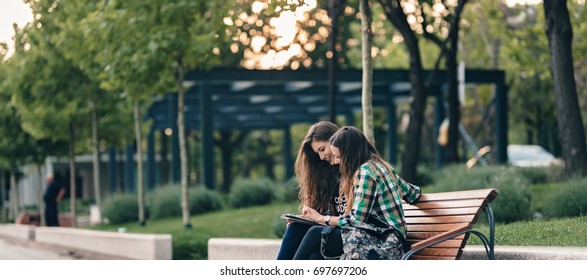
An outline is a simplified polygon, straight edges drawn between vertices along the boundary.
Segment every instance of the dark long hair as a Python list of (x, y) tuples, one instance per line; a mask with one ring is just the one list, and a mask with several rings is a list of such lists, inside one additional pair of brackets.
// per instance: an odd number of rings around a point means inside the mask
[(311, 147), (312, 141), (329, 141), (330, 137), (340, 128), (336, 124), (326, 121), (321, 121), (311, 126), (300, 147), (295, 161), (294, 166), (300, 189), (299, 196), (301, 202), (301, 206), (306, 205), (321, 213), (336, 213), (333, 204), (333, 199), (338, 195), (339, 185), (339, 173), (338, 166), (331, 166), (329, 162), (320, 159), (319, 155)]
[(353, 185), (356, 179), (355, 175), (361, 165), (370, 160), (376, 161), (384, 165), (390, 173), (392, 173), (390, 164), (383, 160), (373, 144), (372, 144), (360, 130), (351, 126), (344, 126), (336, 133), (331, 137), (330, 142), (331, 145), (338, 148), (340, 153), (340, 162), (339, 167), (342, 175), (340, 187), (340, 192), (339, 196), (343, 195), (347, 197), (347, 208), (346, 212), (349, 213), (352, 207), (354, 193), (353, 192)]

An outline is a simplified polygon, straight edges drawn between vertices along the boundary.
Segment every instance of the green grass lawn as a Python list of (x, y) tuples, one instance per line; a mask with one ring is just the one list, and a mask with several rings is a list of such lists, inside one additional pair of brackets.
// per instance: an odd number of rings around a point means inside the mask
[[(509, 246), (551, 246), (574, 247), (587, 247), (587, 235), (585, 235), (585, 229), (587, 229), (587, 216), (572, 218), (565, 218), (549, 220), (543, 220), (525, 221), (506, 224), (496, 224), (496, 245)], [(488, 226), (484, 225), (480, 225), (475, 228), (482, 232), (488, 233)], [(468, 244), (482, 244), (480, 240), (475, 237), (471, 237)]]
[[(184, 229), (181, 217), (154, 221), (148, 221), (146, 226), (141, 227), (136, 223), (132, 223), (117, 225), (101, 225), (90, 228), (94, 229), (112, 231), (117, 231), (119, 227), (126, 227), (129, 233), (162, 233), (171, 234), (173, 239), (173, 259), (207, 259), (207, 241), (211, 237), (267, 238), (278, 238), (274, 232), (274, 228), (283, 228), (284, 222), (278, 218), (283, 213), (297, 213), (297, 203), (290, 204), (276, 204), (240, 209), (233, 209), (195, 216), (191, 218), (193, 229)], [(582, 217), (550, 220), (539, 220), (496, 225), (496, 244), (504, 246), (554, 246), (587, 247), (587, 237), (584, 232), (587, 227), (587, 215)], [(481, 244), (478, 238), (472, 236), (468, 244)], [(488, 232), (488, 226), (480, 225), (475, 228), (483, 232)]]

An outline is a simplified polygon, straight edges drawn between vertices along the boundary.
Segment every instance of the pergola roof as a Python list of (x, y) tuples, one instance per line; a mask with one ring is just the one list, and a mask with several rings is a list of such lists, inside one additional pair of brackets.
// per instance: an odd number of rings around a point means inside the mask
[[(255, 70), (233, 69), (215, 69), (207, 72), (199, 71), (187, 73), (185, 84), (190, 87), (185, 94), (185, 123), (188, 130), (199, 130), (201, 123), (201, 92), (211, 96), (213, 127), (219, 130), (284, 128), (296, 123), (311, 123), (327, 118), (329, 110), (328, 95), (328, 72), (324, 70)], [(373, 107), (387, 107), (393, 100), (410, 97), (409, 70), (373, 70)], [(348, 115), (361, 109), (361, 88), (362, 70), (338, 70), (337, 76), (336, 111), (339, 115)], [(176, 94), (168, 94), (154, 102), (150, 109), (147, 117), (154, 120), (154, 129), (159, 130), (175, 126), (177, 107)], [(497, 70), (485, 70), (467, 69), (465, 73), (465, 84), (478, 84), (482, 83), (497, 84), (504, 82), (504, 72)], [(446, 78), (446, 71), (437, 71), (433, 84), (442, 86)], [(430, 95), (438, 94), (439, 90), (430, 91)], [(425, 71), (426, 80), (431, 71)]]
[[(213, 131), (218, 130), (282, 129), (286, 134), (284, 138), (284, 159), (287, 173), (291, 171), (291, 138), (289, 130), (290, 125), (297, 123), (312, 123), (326, 119), (330, 114), (328, 71), (315, 69), (307, 70), (255, 70), (233, 69), (214, 69), (210, 71), (196, 71), (186, 74), (185, 85), (188, 89), (184, 98), (186, 130), (200, 130), (202, 144), (203, 182), (211, 189), (214, 185), (214, 176)], [(507, 158), (506, 150), (507, 142), (507, 89), (504, 72), (499, 70), (485, 70), (467, 69), (465, 73), (465, 84), (496, 84), (495, 90), (497, 162), (505, 162)], [(372, 106), (377, 107), (386, 107), (389, 127), (396, 127), (395, 104), (398, 98), (410, 98), (410, 74), (408, 70), (373, 70), (373, 93)], [(348, 124), (354, 124), (353, 112), (361, 109), (362, 70), (337, 70), (336, 74), (335, 115), (346, 115)], [(177, 94), (167, 94), (154, 102), (146, 117), (153, 120), (153, 130), (175, 129), (177, 117)], [(427, 93), (436, 98), (435, 112), (436, 126), (437, 128), (445, 117), (443, 93), (446, 79), (446, 71), (437, 71)], [(389, 162), (395, 163), (397, 140), (394, 129), (388, 129), (387, 141), (390, 145)], [(152, 132), (149, 137), (148, 154), (149, 170), (153, 170), (154, 152)], [(437, 146), (437, 165), (441, 165), (442, 149)], [(179, 151), (173, 148), (173, 160), (177, 161)], [(154, 171), (149, 171), (149, 182), (153, 182)], [(430, 71), (425, 71), (424, 75), (426, 82), (431, 74)]]

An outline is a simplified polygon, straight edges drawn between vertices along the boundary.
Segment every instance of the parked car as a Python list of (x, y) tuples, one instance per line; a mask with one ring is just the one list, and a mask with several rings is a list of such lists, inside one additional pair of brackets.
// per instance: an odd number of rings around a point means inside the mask
[(508, 159), (508, 163), (513, 166), (526, 167), (538, 167), (556, 165), (562, 165), (563, 161), (557, 158), (549, 152), (542, 147), (538, 145), (524, 145), (512, 144), (507, 146)]

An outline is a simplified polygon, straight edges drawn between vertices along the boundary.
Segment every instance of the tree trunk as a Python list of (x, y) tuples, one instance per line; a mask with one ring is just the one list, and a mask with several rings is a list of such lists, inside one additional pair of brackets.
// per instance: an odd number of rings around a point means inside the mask
[(136, 100), (134, 103), (134, 112), (135, 132), (137, 155), (136, 153), (137, 167), (137, 187), (139, 219), (139, 225), (144, 226), (146, 222), (145, 216), (144, 195), (143, 169), (142, 150), (142, 139), (141, 122), (142, 122), (140, 110), (140, 101)]
[(168, 137), (163, 130), (160, 133), (161, 144), (160, 142), (160, 156), (161, 160), (160, 164), (161, 168), (161, 182), (171, 185), (170, 181), (169, 170), (169, 154), (168, 156), (169, 150)]
[(372, 30), (371, 28), (372, 16), (368, 0), (360, 0), (361, 29), (362, 37), (362, 100), (363, 122), (363, 131), (367, 139), (374, 145), (375, 145), (373, 122), (372, 91), (372, 81), (373, 71), (371, 51), (372, 45)]
[(185, 90), (183, 86), (184, 76), (183, 68), (180, 61), (178, 69), (177, 83), (178, 91), (178, 115), (177, 120), (180, 154), (181, 176), (181, 203), (183, 223), (185, 228), (191, 228), (190, 214), (189, 209), (188, 178), (188, 164), (186, 143), (184, 117), (185, 115), (184, 108), (184, 100)]
[(422, 129), (426, 104), (426, 92), (418, 40), (414, 32), (411, 28), (407, 20), (407, 15), (404, 13), (399, 0), (379, 0), (384, 9), (387, 19), (399, 30), (403, 37), (410, 56), (410, 78), (412, 102), (410, 106), (409, 121), (406, 140), (405, 150), (402, 159), (402, 167), (401, 174), (404, 179), (410, 182), (416, 181), (417, 173), (417, 165), (419, 160)]
[(578, 175), (583, 176), (587, 175), (587, 165), (584, 161), (587, 157), (587, 147), (585, 143), (585, 133), (581, 113), (578, 102), (576, 83), (574, 77), (574, 73), (572, 51), (572, 39), (573, 33), (565, 0), (544, 0), (544, 10), (546, 22), (546, 34), (548, 38), (551, 58), (550, 67), (552, 77), (554, 84), (554, 92), (556, 99), (556, 110), (563, 157), (565, 164), (565, 170), (568, 175)]
[[(446, 160), (448, 164), (458, 162), (459, 158), (458, 149), (460, 136), (458, 128), (460, 123), (461, 115), (461, 106), (459, 98), (458, 73), (457, 57), (458, 49), (459, 28), (460, 16), (460, 12), (456, 12), (454, 16), (457, 17), (451, 22), (454, 24), (450, 33), (449, 34), (450, 47), (447, 51), (446, 64), (447, 68), (449, 115), (449, 123), (448, 140), (446, 154)], [(461, 1), (463, 4), (467, 1)]]
[(76, 191), (75, 168), (75, 153), (74, 149), (75, 145), (75, 132), (73, 123), (69, 123), (69, 151), (68, 158), (69, 156), (70, 179), (70, 203), (71, 223), (71, 227), (76, 228), (77, 226), (77, 204)]
[(338, 36), (338, 21), (340, 13), (340, 7), (344, 5), (344, 0), (329, 0), (328, 7), (329, 11), (328, 12), (331, 20), (329, 34), (328, 49), (331, 53), (331, 56), (328, 60), (328, 94), (329, 116), (329, 120), (334, 123), (336, 122), (336, 98), (337, 92), (336, 88), (337, 82), (337, 77), (336, 73), (338, 70), (338, 52), (336, 47)]
[(94, 99), (91, 103), (92, 111), (92, 133), (93, 155), (93, 177), (94, 189), (95, 203), (99, 210), (101, 209), (100, 172), (99, 147), (98, 136), (98, 122), (97, 105), (97, 101)]
[(43, 176), (41, 168), (41, 164), (36, 164), (37, 174), (39, 179), (37, 187), (38, 189), (37, 196), (37, 200), (39, 211), (40, 221), (40, 225), (42, 226), (46, 224), (45, 219), (45, 213), (43, 196), (44, 192), (43, 184), (44, 180), (44, 176)]
[(16, 180), (16, 170), (13, 170), (10, 174), (10, 206), (9, 218), (12, 220), (16, 220), (18, 216), (20, 211), (19, 202), (19, 195), (18, 188)]
[(232, 171), (231, 173), (232, 165), (232, 150), (233, 144), (230, 139), (232, 134), (230, 131), (220, 131), (220, 136), (219, 143), (221, 152), (222, 160), (222, 166), (223, 182), (221, 192), (225, 193), (229, 193), (232, 182)]

